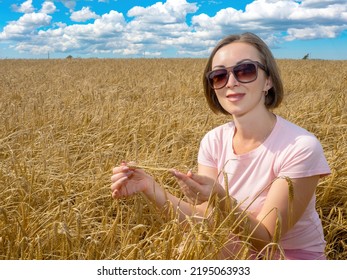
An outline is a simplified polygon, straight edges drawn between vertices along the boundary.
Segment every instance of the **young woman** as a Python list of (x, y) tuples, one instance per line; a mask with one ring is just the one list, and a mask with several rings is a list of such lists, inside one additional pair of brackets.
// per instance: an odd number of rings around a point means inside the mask
[[(255, 252), (262, 252), (273, 240), (274, 235), (280, 230), (280, 244), (287, 259), (325, 259), (324, 251), (325, 243), (321, 221), (315, 208), (315, 193), (319, 178), (329, 174), (330, 170), (319, 142), (315, 136), (303, 129), (272, 113), (270, 109), (278, 107), (283, 97), (283, 86), (275, 60), (267, 45), (257, 36), (251, 33), (246, 33), (239, 35), (231, 35), (220, 41), (212, 52), (206, 66), (204, 74), (204, 84), (205, 96), (212, 111), (232, 116), (231, 121), (208, 132), (201, 142), (198, 158), (198, 174), (172, 171), (179, 183), (184, 194), (189, 198), (187, 203), (165, 191), (154, 179), (142, 170), (129, 167), (126, 162), (113, 169), (111, 191), (115, 199), (142, 192), (161, 209), (170, 202), (182, 221), (187, 216), (204, 216), (208, 211), (208, 201), (211, 195), (217, 195), (221, 201), (237, 202), (237, 209), (233, 209), (236, 215), (247, 216), (251, 234), (251, 242)], [(232, 257), (234, 243), (230, 242), (230, 246), (226, 245), (220, 254), (224, 258)], [(227, 193), (223, 186), (228, 186)], [(230, 232), (231, 240), (234, 232)]]

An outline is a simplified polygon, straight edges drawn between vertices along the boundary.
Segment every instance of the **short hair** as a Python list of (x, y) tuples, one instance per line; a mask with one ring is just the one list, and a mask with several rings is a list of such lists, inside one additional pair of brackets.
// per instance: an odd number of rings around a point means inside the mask
[(270, 77), (272, 81), (272, 88), (268, 90), (268, 93), (265, 98), (265, 105), (268, 109), (272, 109), (278, 107), (282, 101), (283, 97), (283, 86), (282, 81), (280, 76), (280, 72), (276, 62), (269, 48), (263, 40), (259, 37), (253, 33), (247, 32), (248, 33), (230, 35), (221, 40), (215, 47), (210, 55), (205, 68), (203, 75), (203, 81), (204, 93), (207, 100), (209, 106), (214, 113), (222, 113), (226, 115), (230, 115), (220, 104), (217, 98), (215, 91), (210, 87), (206, 77), (206, 73), (212, 70), (212, 61), (217, 51), (223, 47), (230, 44), (234, 42), (241, 42), (246, 43), (255, 47), (258, 51), (260, 56), (261, 62), (265, 67), (268, 77)]

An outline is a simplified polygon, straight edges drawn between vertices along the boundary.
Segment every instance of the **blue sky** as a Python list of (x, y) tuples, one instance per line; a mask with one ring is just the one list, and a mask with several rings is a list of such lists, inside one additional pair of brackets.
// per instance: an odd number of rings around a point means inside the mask
[(218, 40), (231, 33), (253, 32), (259, 35), (270, 47), (276, 58), (288, 58), (299, 59), (308, 53), (312, 59), (347, 59), (347, 0), (305, 0), (301, 1), (283, 0), (224, 1), (220, 0), (168, 0), (164, 1), (148, 0), (143, 1), (129, 0), (89, 0), (85, 1), (59, 0), (0, 0), (0, 58), (48, 58), (63, 58), (69, 55), (86, 58), (91, 57), (133, 58), (142, 57), (207, 57)]

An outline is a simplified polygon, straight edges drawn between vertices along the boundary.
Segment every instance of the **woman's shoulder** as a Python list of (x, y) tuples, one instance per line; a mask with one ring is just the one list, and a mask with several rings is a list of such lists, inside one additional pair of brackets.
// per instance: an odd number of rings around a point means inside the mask
[(311, 138), (316, 139), (315, 135), (304, 128), (279, 116), (277, 116), (278, 124), (278, 128), (280, 132), (284, 138), (290, 138), (299, 139), (302, 137), (303, 139), (307, 138)]
[[(304, 128), (285, 119), (281, 117), (277, 116), (278, 124), (277, 143), (281, 143), (287, 147), (287, 148), (294, 149), (296, 148), (305, 150), (306, 149), (317, 149), (321, 150), (321, 145), (319, 141), (315, 135)], [(279, 141), (279, 138), (283, 140)]]
[(288, 176), (292, 178), (298, 178), (316, 175), (325, 175), (330, 173), (330, 169), (326, 160), (322, 146), (319, 140), (314, 134), (299, 126), (281, 118), (279, 120), (279, 128), (276, 139), (273, 139), (271, 149), (274, 155), (276, 155), (276, 160), (274, 166), (274, 173), (278, 176)]
[(204, 138), (219, 138), (217, 139), (224, 138), (225, 136), (229, 137), (231, 132), (231, 134), (232, 134), (234, 130), (234, 124), (231, 120), (231, 122), (225, 123), (214, 128), (209, 131), (205, 134)]

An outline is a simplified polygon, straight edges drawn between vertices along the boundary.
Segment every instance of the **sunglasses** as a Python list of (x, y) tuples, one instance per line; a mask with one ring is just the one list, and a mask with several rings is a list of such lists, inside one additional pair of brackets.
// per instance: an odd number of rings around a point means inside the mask
[(231, 72), (236, 80), (241, 83), (249, 83), (254, 81), (257, 79), (258, 71), (258, 67), (265, 71), (268, 74), (264, 65), (256, 61), (251, 61), (247, 60), (238, 64), (234, 66), (218, 69), (206, 73), (206, 77), (211, 88), (214, 89), (220, 89), (224, 87), (228, 82)]

